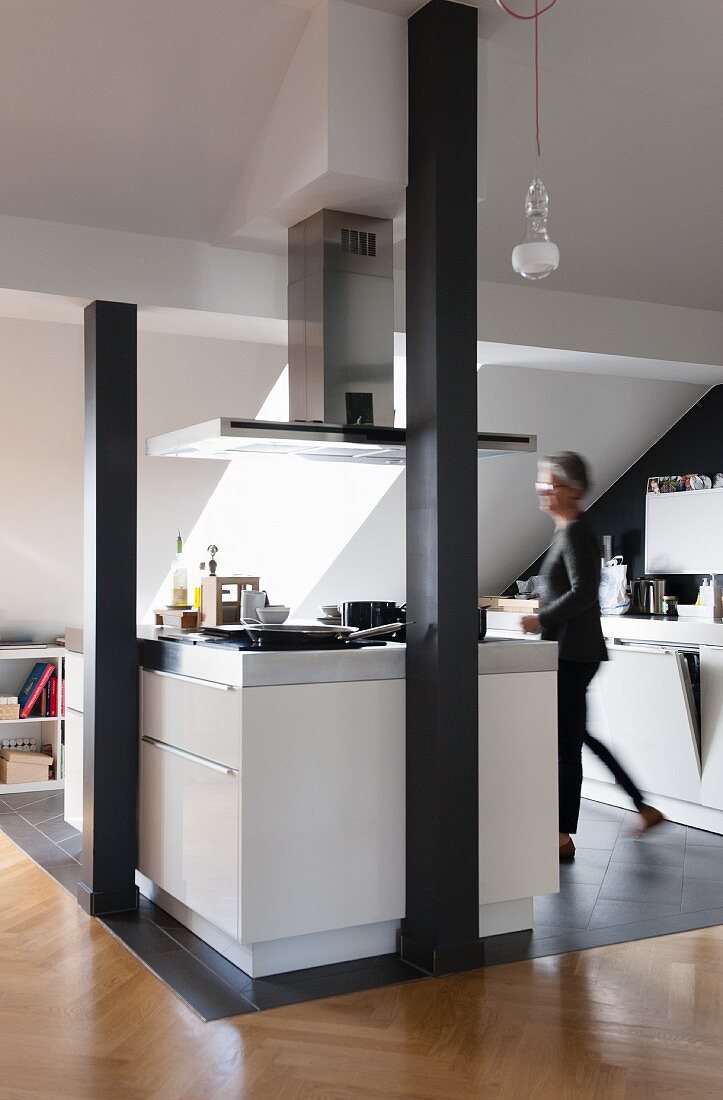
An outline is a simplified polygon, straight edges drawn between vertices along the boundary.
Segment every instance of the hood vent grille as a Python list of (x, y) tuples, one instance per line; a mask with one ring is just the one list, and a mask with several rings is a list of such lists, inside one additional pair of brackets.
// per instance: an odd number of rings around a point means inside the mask
[(377, 253), (376, 242), (376, 233), (353, 229), (346, 228), (342, 228), (341, 233), (341, 249), (342, 253), (361, 256), (376, 257)]

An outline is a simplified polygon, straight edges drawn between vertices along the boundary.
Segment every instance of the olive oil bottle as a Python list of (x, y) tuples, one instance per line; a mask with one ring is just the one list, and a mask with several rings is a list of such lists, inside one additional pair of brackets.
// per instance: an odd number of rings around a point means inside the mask
[(172, 562), (171, 568), (172, 590), (172, 607), (188, 607), (188, 582), (187, 569), (183, 559), (183, 546), (180, 528), (178, 532), (176, 554)]

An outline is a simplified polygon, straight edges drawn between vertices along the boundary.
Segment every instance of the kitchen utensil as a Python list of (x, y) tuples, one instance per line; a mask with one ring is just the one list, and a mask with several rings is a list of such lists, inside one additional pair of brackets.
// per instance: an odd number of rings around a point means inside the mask
[(652, 614), (662, 614), (662, 598), (666, 593), (667, 581), (663, 579), (639, 578), (632, 583), (632, 600), (633, 610), (641, 613)]
[(678, 617), (678, 599), (673, 595), (666, 595), (662, 597), (662, 613), (668, 617)]
[(348, 601), (341, 605), (342, 624), (363, 630), (397, 621), (399, 608), (394, 601)]
[(285, 623), (288, 618), (290, 611), (289, 607), (281, 605), (268, 605), (265, 607), (258, 607), (255, 614), (257, 618), (262, 624), (271, 625), (279, 625)]
[(320, 606), (321, 613), (322, 617), (340, 617), (341, 614), (339, 604), (326, 604)]
[(265, 590), (258, 591), (250, 590), (245, 590), (241, 592), (240, 601), (240, 620), (242, 623), (245, 619), (254, 618), (258, 609), (266, 606), (267, 598), (267, 594)]

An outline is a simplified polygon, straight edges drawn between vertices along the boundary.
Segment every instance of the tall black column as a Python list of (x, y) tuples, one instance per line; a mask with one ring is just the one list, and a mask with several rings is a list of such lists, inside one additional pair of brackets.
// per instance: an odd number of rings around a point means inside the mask
[(138, 896), (134, 878), (137, 861), (136, 809), (138, 762), (138, 668), (136, 630), (137, 449), (137, 306), (96, 300), (85, 309), (85, 427), (84, 598), (84, 804), (82, 881), (78, 885), (78, 901), (89, 913), (99, 915), (136, 908)]
[(410, 625), (407, 632), (407, 895), (401, 955), (435, 975), (481, 965), (483, 948), (478, 937), (479, 906), (478, 823), (477, 424), (476, 318), (477, 9), (445, 0), (433, 0), (409, 19), (409, 179), (407, 191), (406, 298), (407, 359), (407, 600)]

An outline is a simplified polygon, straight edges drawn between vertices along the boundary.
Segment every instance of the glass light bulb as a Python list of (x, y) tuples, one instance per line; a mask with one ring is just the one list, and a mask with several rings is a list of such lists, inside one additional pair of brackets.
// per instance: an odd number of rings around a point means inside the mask
[(526, 279), (535, 280), (545, 278), (559, 266), (559, 249), (550, 239), (547, 227), (549, 199), (543, 182), (536, 175), (528, 190), (525, 203), (525, 212), (527, 228), (523, 242), (514, 249), (512, 255), (512, 265), (514, 270)]

